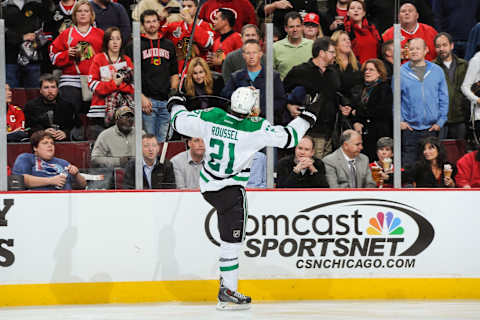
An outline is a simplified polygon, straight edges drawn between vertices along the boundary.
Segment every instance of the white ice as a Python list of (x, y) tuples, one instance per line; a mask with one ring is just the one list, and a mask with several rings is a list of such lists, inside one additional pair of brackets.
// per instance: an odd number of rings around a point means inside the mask
[(6, 320), (149, 320), (166, 319), (185, 320), (189, 319), (202, 320), (242, 320), (246, 319), (265, 320), (290, 320), (305, 319), (352, 320), (367, 319), (371, 320), (382, 319), (403, 319), (414, 320), (418, 319), (453, 320), (480, 319), (480, 301), (403, 301), (315, 301), (299, 302), (295, 301), (270, 303), (260, 302), (254, 303), (251, 309), (246, 311), (217, 311), (213, 303), (204, 303), (200, 304), (186, 303), (129, 304), (87, 305), (52, 306), (38, 307), (22, 307), (0, 308), (0, 320)]

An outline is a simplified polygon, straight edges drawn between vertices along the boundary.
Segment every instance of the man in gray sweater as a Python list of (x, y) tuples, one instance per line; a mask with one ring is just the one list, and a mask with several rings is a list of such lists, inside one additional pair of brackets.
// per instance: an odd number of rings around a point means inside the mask
[(204, 163), (205, 153), (205, 145), (203, 139), (198, 137), (190, 137), (187, 143), (189, 149), (174, 156), (171, 160), (172, 161), (177, 189), (199, 189), (199, 181), (200, 171)]
[(102, 168), (109, 168), (124, 167), (127, 163), (129, 159), (135, 156), (135, 132), (132, 130), (134, 122), (134, 113), (129, 107), (124, 106), (117, 109), (115, 116), (116, 124), (100, 133), (96, 141), (92, 151), (91, 162), (93, 167)]

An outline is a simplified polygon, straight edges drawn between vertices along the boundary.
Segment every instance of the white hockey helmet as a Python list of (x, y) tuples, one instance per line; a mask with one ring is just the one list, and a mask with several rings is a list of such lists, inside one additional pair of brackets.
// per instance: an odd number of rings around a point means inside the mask
[(234, 112), (245, 115), (249, 115), (256, 103), (256, 96), (254, 90), (248, 87), (240, 87), (234, 91), (231, 97), (231, 110)]

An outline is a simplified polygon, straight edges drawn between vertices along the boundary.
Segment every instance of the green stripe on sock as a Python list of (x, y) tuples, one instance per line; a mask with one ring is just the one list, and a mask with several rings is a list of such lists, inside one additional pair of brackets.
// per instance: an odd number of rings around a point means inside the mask
[(231, 271), (239, 268), (239, 264), (236, 264), (236, 265), (225, 267), (220, 267), (220, 271)]

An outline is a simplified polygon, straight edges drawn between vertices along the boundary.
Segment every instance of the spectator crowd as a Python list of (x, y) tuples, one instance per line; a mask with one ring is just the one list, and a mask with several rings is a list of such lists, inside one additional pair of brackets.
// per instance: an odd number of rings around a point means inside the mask
[[(282, 188), (393, 188), (393, 22), (396, 17), (401, 28), (401, 147), (402, 185), (406, 187), (463, 188), (480, 187), (480, 2), (468, 0), (401, 0), (397, 18), (393, 0), (271, 0), (59, 0), (17, 0), (5, 2), (0, 11), (5, 22), (7, 139), (9, 143), (30, 142), (32, 151), (18, 155), (8, 173), (23, 181), (24, 188), (48, 190), (94, 188), (135, 188), (135, 134), (133, 128), (136, 115), (142, 119), (143, 187), (154, 189), (172, 188), (197, 189), (199, 173), (206, 157), (203, 137), (183, 137), (169, 129), (170, 114), (167, 110), (167, 100), (181, 88), (192, 108), (203, 109), (212, 107), (227, 108), (232, 93), (239, 87), (250, 87), (258, 96), (253, 116), (266, 117), (265, 21), (272, 21), (274, 26), (273, 63), (273, 104), (275, 125), (285, 125), (300, 114), (305, 105), (319, 102), (322, 111), (315, 124), (292, 150), (275, 150), (276, 186)], [(86, 142), (91, 146), (89, 168), (79, 168), (70, 161), (55, 157), (55, 144)], [(141, 97), (141, 115), (135, 114), (132, 21), (140, 21)], [(266, 188), (266, 150), (260, 150), (251, 160), (249, 188)], [(183, 141), (184, 148), (172, 156), (161, 144), (169, 140)], [(32, 89), (35, 94), (21, 104), (15, 97)], [(122, 183), (97, 183), (108, 176), (121, 177)], [(449, 152), (452, 140), (462, 148), (455, 154)]]

